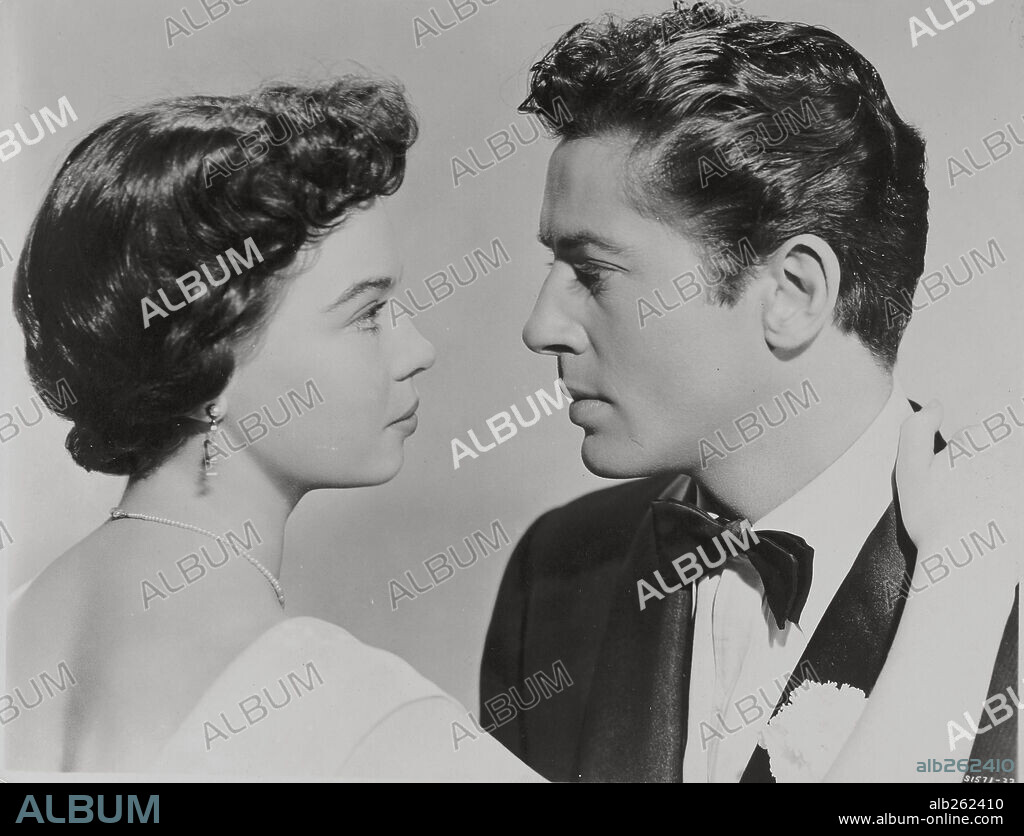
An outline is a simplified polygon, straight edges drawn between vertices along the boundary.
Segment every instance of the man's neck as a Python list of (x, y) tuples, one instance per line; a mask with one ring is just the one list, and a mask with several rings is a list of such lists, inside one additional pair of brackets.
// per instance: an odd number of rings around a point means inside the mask
[[(775, 427), (765, 426), (763, 436), (720, 459), (716, 457), (704, 470), (693, 474), (703, 489), (736, 515), (755, 521), (783, 503), (823, 472), (859, 439), (881, 412), (891, 394), (892, 376), (871, 363), (855, 369), (844, 369), (841, 376), (835, 373), (816, 375), (813, 380), (816, 401), (805, 395), (806, 411), (789, 402), (785, 420)], [(780, 411), (777, 403), (763, 405), (774, 423)], [(799, 384), (791, 388), (794, 393), (802, 391)]]

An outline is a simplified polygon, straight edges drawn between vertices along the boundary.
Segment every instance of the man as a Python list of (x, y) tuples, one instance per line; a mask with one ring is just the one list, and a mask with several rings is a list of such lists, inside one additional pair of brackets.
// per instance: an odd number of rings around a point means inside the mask
[[(480, 695), (500, 741), (535, 769), (553, 780), (773, 781), (787, 770), (785, 744), (770, 754), (758, 740), (813, 741), (789, 755), (802, 779), (821, 780), (859, 716), (886, 659), (903, 607), (898, 595), (916, 558), (894, 502), (892, 474), (901, 423), (913, 408), (891, 374), (907, 317), (901, 305), (923, 271), (927, 226), (924, 142), (897, 114), (873, 66), (839, 37), (815, 26), (750, 19), (700, 5), (624, 22), (608, 19), (571, 28), (533, 69), (530, 94), (520, 109), (544, 117), (559, 99), (573, 119), (547, 123), (561, 140), (550, 159), (539, 235), (555, 257), (523, 336), (532, 351), (553, 355), (573, 400), (569, 418), (583, 429), (582, 460), (598, 476), (643, 478), (586, 496), (539, 518), (520, 541), (504, 576), (486, 642)], [(573, 684), (547, 699), (516, 699), (528, 674), (560, 662)], [(1016, 683), (1016, 618), (1010, 618), (989, 694)], [(1008, 722), (975, 740), (972, 757), (1014, 757), (1015, 724)], [(826, 699), (827, 734), (795, 715)]]

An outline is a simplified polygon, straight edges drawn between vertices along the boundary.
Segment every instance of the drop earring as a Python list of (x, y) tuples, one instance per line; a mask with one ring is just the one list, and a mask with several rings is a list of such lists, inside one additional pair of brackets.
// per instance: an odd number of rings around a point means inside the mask
[(213, 434), (218, 428), (220, 417), (216, 405), (211, 403), (206, 407), (206, 414), (209, 419), (209, 426), (207, 430), (203, 444), (203, 474), (204, 478), (217, 476), (218, 474), (214, 467), (211, 452), (214, 445), (212, 440)]

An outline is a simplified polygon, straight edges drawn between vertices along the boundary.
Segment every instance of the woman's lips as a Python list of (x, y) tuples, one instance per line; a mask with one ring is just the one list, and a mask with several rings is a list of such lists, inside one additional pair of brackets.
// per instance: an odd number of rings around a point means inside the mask
[(416, 418), (416, 413), (419, 406), (419, 401), (417, 400), (411, 407), (411, 408), (404, 413), (398, 418), (391, 422), (392, 425), (402, 423), (404, 423)]

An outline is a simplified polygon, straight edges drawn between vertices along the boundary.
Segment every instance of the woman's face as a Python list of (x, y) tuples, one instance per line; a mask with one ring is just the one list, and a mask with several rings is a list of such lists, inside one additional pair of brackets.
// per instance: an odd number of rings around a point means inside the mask
[(345, 223), (305, 254), (307, 267), (291, 281), (256, 340), (255, 351), (241, 360), (224, 394), (225, 410), (221, 425), (235, 450), (244, 444), (246, 450), (226, 455), (249, 455), (269, 477), (293, 490), (382, 484), (395, 476), (403, 464), (403, 442), (415, 430), (418, 399), (413, 377), (433, 365), (434, 348), (408, 320), (392, 326), (386, 318), (386, 302), (400, 278), (401, 264), (394, 246), (391, 226), (381, 201), (353, 213)]

